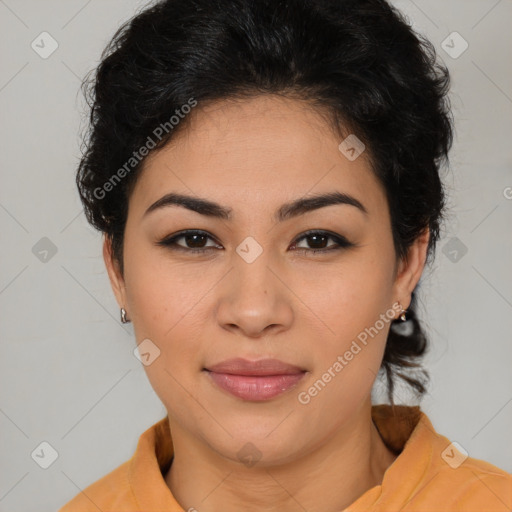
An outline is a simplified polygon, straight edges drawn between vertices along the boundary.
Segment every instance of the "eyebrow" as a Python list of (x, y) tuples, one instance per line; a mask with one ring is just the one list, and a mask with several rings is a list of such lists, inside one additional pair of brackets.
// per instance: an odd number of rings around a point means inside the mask
[[(284, 204), (275, 212), (274, 217), (275, 221), (281, 222), (327, 206), (336, 205), (349, 205), (355, 207), (368, 216), (368, 211), (360, 201), (354, 197), (348, 194), (335, 191), (335, 192), (320, 194), (313, 196), (298, 199)], [(176, 193), (168, 193), (152, 204), (145, 212), (143, 217), (154, 211), (171, 206), (179, 206), (198, 213), (205, 216), (227, 220), (231, 220), (232, 209), (219, 204), (204, 198), (200, 198)]]

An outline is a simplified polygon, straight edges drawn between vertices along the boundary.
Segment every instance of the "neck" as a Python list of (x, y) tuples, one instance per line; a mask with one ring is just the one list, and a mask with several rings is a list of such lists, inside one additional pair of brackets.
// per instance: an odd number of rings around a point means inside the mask
[(241, 463), (221, 456), (202, 441), (183, 430), (169, 416), (174, 448), (174, 458), (170, 469), (165, 476), (166, 483), (176, 499), (185, 510), (193, 508), (201, 512), (238, 512), (242, 506), (245, 511), (293, 512), (301, 508), (310, 512), (335, 512), (347, 507), (368, 490), (382, 482), (383, 475), (396, 457), (384, 444), (371, 418), (371, 402), (369, 398), (355, 416), (329, 438), (319, 441), (315, 448), (306, 454), (298, 454), (292, 462), (282, 465), (271, 465), (246, 467)]

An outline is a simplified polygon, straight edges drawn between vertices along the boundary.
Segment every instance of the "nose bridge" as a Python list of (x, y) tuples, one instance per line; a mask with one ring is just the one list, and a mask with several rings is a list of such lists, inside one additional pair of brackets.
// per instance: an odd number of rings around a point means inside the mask
[(247, 335), (258, 336), (268, 325), (282, 326), (289, 326), (292, 319), (292, 305), (286, 292), (286, 288), (276, 276), (276, 262), (271, 250), (264, 248), (253, 236), (247, 236), (235, 249), (232, 256), (232, 269), (229, 275), (226, 285), (221, 287), (217, 312), (219, 324), (232, 329), (235, 325)]
[(270, 269), (272, 262), (272, 253), (269, 247), (265, 248), (252, 236), (247, 236), (236, 248), (233, 255), (234, 275), (237, 293), (243, 296), (246, 291), (248, 296), (256, 294), (271, 295), (275, 292), (275, 277)]

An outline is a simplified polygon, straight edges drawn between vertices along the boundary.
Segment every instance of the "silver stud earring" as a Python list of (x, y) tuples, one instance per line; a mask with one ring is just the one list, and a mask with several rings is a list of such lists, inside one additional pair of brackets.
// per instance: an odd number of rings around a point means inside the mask
[(126, 310), (123, 308), (120, 309), (121, 321), (123, 323), (128, 323), (131, 321), (127, 318), (126, 314)]

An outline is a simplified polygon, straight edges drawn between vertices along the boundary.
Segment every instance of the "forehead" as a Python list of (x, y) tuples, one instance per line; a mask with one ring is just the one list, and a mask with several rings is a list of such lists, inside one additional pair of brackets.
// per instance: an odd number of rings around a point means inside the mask
[(217, 102), (194, 110), (185, 126), (167, 146), (147, 157), (132, 196), (133, 207), (139, 209), (146, 207), (167, 192), (178, 191), (203, 197), (209, 197), (222, 204), (232, 206), (235, 214), (239, 210), (251, 210), (272, 205), (276, 207), (288, 200), (314, 193), (330, 192), (336, 190), (355, 196), (377, 208), (385, 206), (383, 189), (372, 171), (366, 152), (351, 162), (338, 148), (343, 138), (335, 133), (327, 118), (302, 101), (273, 96), (259, 96), (251, 99)]

